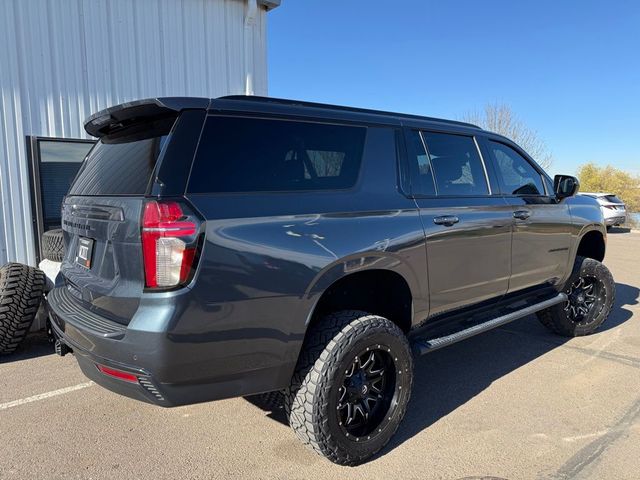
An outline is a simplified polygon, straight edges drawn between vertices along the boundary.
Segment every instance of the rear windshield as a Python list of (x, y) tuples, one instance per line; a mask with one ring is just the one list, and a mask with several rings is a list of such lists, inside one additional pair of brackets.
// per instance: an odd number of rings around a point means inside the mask
[(358, 177), (366, 132), (365, 127), (282, 120), (223, 117), (208, 117), (190, 177), (189, 192), (194, 193), (284, 191), (343, 189), (353, 187)]
[(100, 140), (90, 152), (81, 167), (69, 191), (69, 195), (89, 196), (108, 195), (142, 195), (146, 193), (155, 165), (168, 137), (168, 130), (166, 134), (155, 136), (139, 135), (132, 140), (130, 136), (123, 142), (111, 143), (107, 140)]
[(616, 203), (620, 204), (624, 202), (617, 197), (618, 196), (612, 195), (606, 195), (602, 197), (600, 197), (611, 203)]

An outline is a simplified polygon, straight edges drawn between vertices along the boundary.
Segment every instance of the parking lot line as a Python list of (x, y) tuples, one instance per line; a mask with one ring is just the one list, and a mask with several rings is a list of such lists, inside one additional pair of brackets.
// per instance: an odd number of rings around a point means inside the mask
[(38, 401), (65, 394), (92, 386), (95, 382), (89, 381), (90, 382), (83, 383), (68, 387), (44, 393), (21, 399), (5, 403), (0, 404), (0, 410), (4, 410), (26, 404)]

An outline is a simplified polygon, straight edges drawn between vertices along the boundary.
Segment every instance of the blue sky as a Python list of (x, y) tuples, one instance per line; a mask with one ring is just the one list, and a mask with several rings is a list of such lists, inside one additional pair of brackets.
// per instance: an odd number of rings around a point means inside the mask
[(640, 174), (640, 1), (520, 1), (332, 0), (283, 0), (282, 6), (269, 13), (268, 37), (269, 95), (274, 96), (381, 109), (456, 119), (491, 102), (505, 103), (546, 142), (556, 161), (549, 173), (574, 173), (579, 164), (589, 161), (611, 164)]

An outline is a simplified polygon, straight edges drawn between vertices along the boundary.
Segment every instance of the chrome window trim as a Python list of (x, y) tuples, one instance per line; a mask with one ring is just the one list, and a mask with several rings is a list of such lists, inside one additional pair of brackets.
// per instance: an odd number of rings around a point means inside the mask
[(490, 182), (488, 175), (488, 173), (483, 155), (478, 143), (477, 138), (475, 135), (472, 137), (475, 145), (480, 157), (485, 177), (485, 179), (488, 189), (489, 195), (493, 195), (493, 194)]

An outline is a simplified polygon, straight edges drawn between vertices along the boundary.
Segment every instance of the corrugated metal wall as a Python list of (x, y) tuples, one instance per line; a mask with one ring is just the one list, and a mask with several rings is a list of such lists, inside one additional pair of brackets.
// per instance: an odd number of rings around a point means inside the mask
[(117, 103), (145, 97), (181, 95), (212, 97), (247, 92), (247, 77), (252, 78), (254, 94), (267, 95), (266, 51), (266, 11), (259, 7), (254, 21), (246, 22), (245, 17), (249, 9), (246, 0), (1, 0), (0, 9), (0, 265), (10, 260), (33, 264), (35, 259), (25, 136), (30, 135), (77, 138), (87, 138), (81, 125), (89, 114)]

